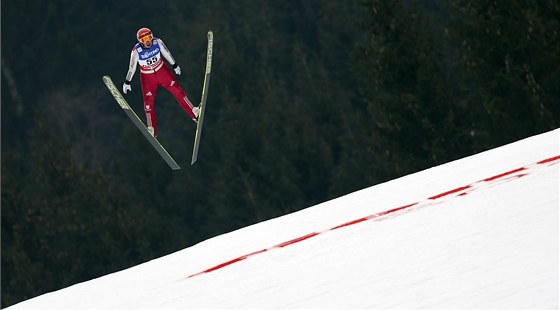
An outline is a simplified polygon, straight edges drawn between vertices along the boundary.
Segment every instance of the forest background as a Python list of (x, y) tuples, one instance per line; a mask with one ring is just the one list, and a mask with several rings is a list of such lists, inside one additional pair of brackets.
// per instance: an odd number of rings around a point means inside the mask
[[(560, 127), (560, 3), (556, 1), (413, 0), (167, 1), (21, 1), (2, 1), (1, 16), (2, 53), (1, 132), (2, 307), (54, 290), (123, 269), (177, 251), (217, 235), (292, 212), (378, 183)], [(193, 102), (199, 102), (204, 73), (207, 30), (214, 30), (214, 61), (199, 160), (193, 167), (189, 165), (195, 127), (169, 93), (160, 88), (156, 98), (159, 139), (184, 169), (172, 172), (123, 113), (102, 83), (101, 76), (110, 75), (120, 88), (124, 80), (136, 31), (146, 26), (165, 41), (184, 73), (177, 80)], [(136, 72), (130, 93), (125, 97), (143, 120), (140, 82)]]

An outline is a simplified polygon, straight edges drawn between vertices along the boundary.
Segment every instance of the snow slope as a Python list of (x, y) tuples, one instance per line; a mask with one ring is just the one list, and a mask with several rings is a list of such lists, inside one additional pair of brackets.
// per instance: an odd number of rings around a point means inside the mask
[(372, 187), (284, 216), (216, 237), (186, 249), (132, 268), (22, 302), (10, 309), (46, 308), (51, 309), (152, 308), (198, 309), (203, 308), (446, 308), (558, 309), (559, 305), (559, 201), (560, 129)]

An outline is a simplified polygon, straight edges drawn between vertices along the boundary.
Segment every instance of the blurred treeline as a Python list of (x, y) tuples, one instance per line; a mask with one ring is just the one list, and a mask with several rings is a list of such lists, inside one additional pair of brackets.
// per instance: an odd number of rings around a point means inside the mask
[[(304, 0), (274, 1), (241, 0), (173, 1), (10, 1), (2, 2), (2, 172), (2, 307), (48, 292), (144, 262), (226, 232), (301, 209), (397, 177), (560, 127), (560, 5), (559, 1), (409, 0)], [(195, 127), (169, 93), (160, 88), (156, 100), (160, 140), (184, 169), (173, 173), (122, 112), (102, 83), (101, 75), (110, 75), (120, 88), (124, 79), (137, 28), (148, 27), (164, 40), (184, 72), (177, 79), (194, 103), (199, 101), (205, 65), (206, 31), (214, 30), (214, 62), (199, 163), (189, 166)], [(126, 98), (143, 120), (141, 90), (137, 71), (132, 83), (133, 91)]]

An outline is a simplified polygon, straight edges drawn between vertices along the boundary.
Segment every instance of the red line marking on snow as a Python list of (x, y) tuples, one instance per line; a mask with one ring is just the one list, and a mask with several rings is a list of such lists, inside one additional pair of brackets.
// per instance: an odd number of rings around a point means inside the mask
[[(428, 206), (435, 205), (432, 201), (455, 194), (452, 198), (462, 197), (468, 194), (470, 189), (478, 190), (482, 187), (473, 187), (477, 183), (483, 183), (487, 184), (499, 180), (504, 180), (508, 181), (517, 179), (527, 175), (532, 171), (528, 168), (538, 165), (554, 162), (560, 160), (560, 155), (539, 161), (535, 164), (508, 171), (480, 181), (432, 196), (424, 200), (396, 208), (380, 212), (351, 221), (342, 224), (320, 232), (313, 232), (303, 236), (281, 243), (269, 248), (253, 252), (225, 262), (197, 273), (188, 276), (187, 279), (215, 271), (245, 260), (250, 257), (277, 249), (281, 249), (291, 245), (296, 244), (325, 233), (369, 221), (380, 221), (392, 218), (385, 216), (390, 214), (401, 215), (413, 210)], [(526, 171), (524, 174), (512, 175), (522, 171)], [(412, 206), (416, 206), (419, 208), (413, 209)], [(398, 211), (407, 211), (400, 213)], [(553, 163), (558, 164), (559, 162)]]
[(265, 249), (261, 250), (251, 253), (247, 255), (246, 256), (248, 257), (260, 254), (265, 252), (269, 250), (268, 249)]
[(520, 171), (527, 170), (527, 168), (525, 167), (521, 167), (523, 168), (520, 168), (503, 173), (489, 178), (483, 180), (483, 181), (488, 182), (490, 182), (508, 175), (513, 174)]
[(296, 238), (286, 242), (274, 246), (274, 248), (282, 248), (308, 239), (316, 236), (320, 234), (319, 232), (314, 232), (304, 236)]
[(537, 164), (543, 164), (555, 161), (560, 159), (560, 154), (559, 156), (555, 156), (538, 162)]
[(224, 263), (218, 265), (208, 269), (204, 272), (210, 272), (223, 268), (227, 266), (241, 261), (246, 259), (249, 256), (242, 256)]
[(389, 214), (392, 213), (406, 209), (407, 209), (415, 205), (419, 204), (419, 202), (415, 202), (417, 203), (414, 203), (400, 207), (385, 211), (378, 213), (379, 216), (377, 216), (377, 217)]
[(371, 219), (370, 215), (356, 220), (345, 223), (332, 228), (329, 230), (334, 230), (357, 224)]
[(401, 207), (381, 212), (355, 220), (339, 225), (329, 229), (329, 231), (330, 231), (350, 226), (366, 221), (378, 218), (388, 214), (407, 209), (418, 204), (419, 203), (415, 203), (407, 205)]
[(434, 200), (435, 200), (449, 195), (452, 194), (463, 191), (472, 187), (471, 185), (467, 185), (467, 186), (460, 187), (443, 193), (433, 196), (427, 199)]

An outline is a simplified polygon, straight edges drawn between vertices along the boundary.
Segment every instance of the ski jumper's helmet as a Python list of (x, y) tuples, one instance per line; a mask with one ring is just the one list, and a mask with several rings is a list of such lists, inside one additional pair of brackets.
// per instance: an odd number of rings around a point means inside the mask
[(141, 43), (143, 44), (147, 42), (147, 41), (151, 41), (153, 39), (153, 35), (151, 30), (147, 28), (140, 28), (137, 32), (137, 40)]

